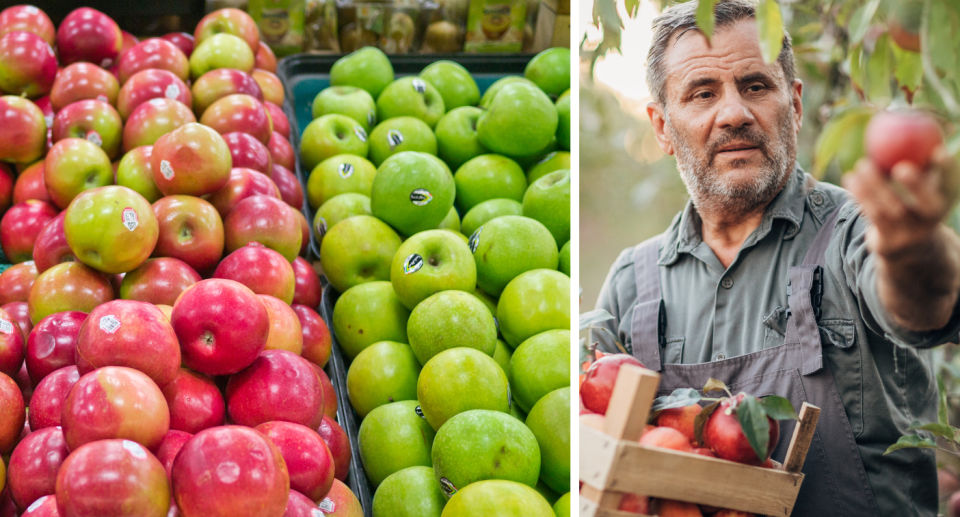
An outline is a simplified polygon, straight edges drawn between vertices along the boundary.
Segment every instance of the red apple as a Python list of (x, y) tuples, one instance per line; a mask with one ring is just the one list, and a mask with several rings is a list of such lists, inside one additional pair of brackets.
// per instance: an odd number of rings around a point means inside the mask
[(161, 38), (150, 38), (139, 43), (128, 51), (120, 58), (119, 67), (119, 76), (121, 84), (125, 83), (136, 73), (142, 70), (153, 69), (170, 71), (183, 81), (187, 81), (189, 77), (189, 66), (188, 59), (178, 47), (169, 41)]
[(284, 99), (284, 90), (283, 85), (279, 78), (274, 73), (265, 70), (256, 69), (250, 74), (256, 80), (262, 91), (264, 96), (264, 101), (271, 103), (277, 106), (282, 106)]
[(288, 303), (272, 296), (260, 294), (259, 296), (267, 309), (271, 325), (265, 350), (287, 350), (299, 356), (302, 352), (303, 342), (302, 330), (297, 316)]
[(127, 79), (120, 90), (117, 102), (117, 110), (124, 120), (128, 119), (136, 107), (143, 103), (155, 98), (165, 98), (178, 101), (188, 107), (192, 105), (192, 95), (185, 82), (168, 70), (148, 69), (139, 71)]
[(271, 177), (278, 188), (282, 200), (295, 209), (299, 210), (303, 207), (304, 197), (303, 189), (297, 177), (288, 169), (281, 165), (274, 165)]
[(222, 257), (224, 245), (224, 227), (220, 216), (214, 206), (202, 199), (191, 196), (171, 196), (160, 199), (152, 206), (159, 224), (159, 237), (153, 255), (157, 257), (169, 257), (181, 260), (201, 275), (207, 274), (214, 269)]
[(123, 42), (120, 55), (122, 56), (126, 51), (134, 47), (141, 41), (130, 33), (122, 30), (122, 36)]
[(190, 433), (173, 429), (170, 429), (164, 437), (161, 443), (156, 450), (156, 456), (163, 466), (169, 482), (174, 460), (181, 449), (194, 435)]
[(30, 320), (35, 324), (45, 317), (58, 312), (71, 311), (90, 312), (97, 306), (114, 298), (114, 291), (109, 281), (99, 272), (79, 262), (60, 263), (40, 274), (32, 286), (28, 300)]
[(620, 367), (625, 364), (642, 367), (642, 363), (630, 355), (624, 354), (610, 354), (594, 362), (587, 371), (581, 384), (580, 391), (582, 401), (584, 406), (591, 411), (602, 415), (606, 413)]
[(82, 138), (65, 138), (55, 144), (47, 155), (44, 167), (44, 183), (55, 205), (65, 210), (77, 195), (87, 190), (112, 184), (114, 175), (110, 158), (98, 145)]
[(693, 448), (688, 438), (682, 432), (670, 427), (656, 427), (644, 433), (639, 440), (640, 445), (651, 447), (656, 447), (687, 452), (692, 452)]
[(650, 502), (647, 496), (630, 493), (625, 493), (622, 498), (618, 506), (618, 511), (629, 513), (634, 513), (646, 515), (650, 512)]
[(19, 510), (13, 501), (9, 493), (9, 489), (0, 490), (0, 517), (19, 517)]
[(14, 197), (13, 195), (15, 186), (16, 176), (10, 166), (6, 164), (0, 163), (0, 213), (4, 212), (12, 206)]
[(299, 317), (303, 334), (303, 348), (302, 357), (322, 367), (326, 366), (331, 352), (332, 343), (329, 329), (324, 321), (313, 308), (304, 305), (294, 304), (292, 307)]
[(188, 107), (179, 101), (163, 97), (158, 97), (142, 103), (133, 110), (126, 122), (123, 133), (123, 144), (125, 149), (133, 149), (139, 146), (148, 145), (154, 145), (162, 137), (175, 130), (191, 123), (195, 123), (196, 119)]
[(684, 407), (667, 409), (660, 412), (657, 417), (655, 423), (658, 426), (663, 426), (675, 429), (683, 434), (690, 443), (695, 444), (694, 425), (694, 421), (696, 417), (700, 412), (702, 408), (698, 404), (694, 404)]
[(96, 99), (116, 106), (120, 85), (115, 76), (97, 65), (89, 63), (75, 63), (64, 68), (58, 73), (50, 94), (50, 100), (53, 110), (57, 111), (76, 101), (88, 99)]
[[(24, 336), (16, 321), (8, 314), (0, 308), (0, 373), (5, 374), (11, 378), (15, 378), (23, 367), (26, 348)], [(302, 340), (302, 336), (297, 336), (298, 338)], [(299, 327), (299, 321), (295, 324)], [(296, 319), (295, 314), (292, 318)]]
[(872, 118), (865, 131), (865, 145), (867, 155), (879, 169), (888, 175), (895, 164), (901, 161), (909, 161), (924, 171), (928, 168), (934, 149), (943, 144), (943, 137), (939, 125), (935, 119), (921, 112), (911, 111), (881, 112)]
[(292, 264), (295, 276), (295, 290), (292, 304), (298, 304), (305, 305), (310, 308), (319, 307), (321, 301), (322, 291), (322, 286), (319, 276), (310, 263), (305, 259), (301, 257), (297, 257)]
[(64, 221), (66, 212), (62, 212), (45, 225), (37, 237), (34, 247), (33, 256), (37, 271), (41, 273), (59, 263), (77, 260), (67, 242), (64, 230)]
[(175, 380), (164, 387), (163, 392), (170, 409), (170, 425), (172, 430), (177, 430), (195, 434), (205, 429), (224, 425), (226, 410), (224, 399), (219, 389), (209, 377), (181, 367)]
[(13, 452), (10, 458), (8, 470), (9, 490), (14, 501), (20, 509), (26, 509), (42, 496), (55, 494), (57, 473), (69, 453), (61, 428), (49, 427), (31, 433), (23, 439)]
[(14, 379), (0, 372), (0, 455), (6, 455), (11, 453), (17, 443), (22, 432), (26, 417), (25, 404), (20, 390)]
[(57, 59), (50, 45), (40, 36), (31, 32), (17, 31), (7, 33), (0, 37), (0, 89), (6, 93), (31, 97), (38, 97), (46, 95), (51, 91), (57, 71)]
[(164, 468), (160, 461), (139, 444), (128, 440), (108, 439), (84, 445), (73, 451), (63, 464), (56, 479), (56, 496), (59, 514), (64, 517), (135, 515), (139, 517), (166, 517), (169, 508), (171, 493)]
[(712, 449), (718, 458), (756, 466), (764, 462), (774, 450), (778, 442), (779, 436), (779, 423), (768, 417), (769, 429), (769, 442), (767, 458), (758, 458), (756, 453), (750, 445), (743, 431), (736, 412), (726, 413), (736, 399), (738, 404), (745, 396), (741, 394), (733, 398), (724, 400), (708, 418), (704, 426), (703, 433), (704, 444)]
[(32, 321), (29, 315), (29, 307), (27, 302), (11, 302), (0, 306), (0, 310), (4, 311), (16, 321), (22, 332), (25, 337), (29, 335), (33, 327)]
[(282, 516), (287, 503), (290, 482), (288, 471), (279, 450), (262, 434), (252, 429), (238, 426), (225, 426), (201, 431), (185, 444), (174, 461), (171, 477), (177, 506), (184, 516), (223, 517), (273, 517)]
[(153, 449), (159, 445), (169, 428), (169, 409), (161, 391), (151, 379), (143, 373), (127, 367), (108, 366), (83, 375), (69, 392), (63, 406), (62, 425), (68, 446), (73, 450), (89, 442), (118, 438), (132, 440), (149, 449)]
[(206, 109), (200, 119), (201, 124), (208, 126), (221, 134), (240, 132), (252, 135), (264, 145), (268, 144), (272, 130), (271, 122), (262, 102), (249, 95), (241, 94), (231, 94), (217, 100)]
[(243, 94), (250, 95), (263, 103), (263, 94), (259, 86), (250, 74), (239, 70), (228, 68), (222, 68), (209, 71), (194, 81), (192, 88), (194, 113), (201, 117), (208, 107), (218, 100), (231, 94)]
[(40, 233), (45, 225), (57, 216), (58, 210), (47, 202), (31, 200), (14, 206), (7, 211), (0, 222), (0, 245), (8, 260), (14, 263), (24, 262), (32, 259), (34, 245)]
[[(57, 505), (56, 495), (47, 495), (38, 499), (26, 509), (26, 516), (28, 512), (30, 517), (60, 517), (60, 514)], [(3, 515), (1, 510), (0, 515)]]
[(65, 17), (58, 28), (56, 41), (61, 63), (67, 65), (80, 61), (94, 63), (103, 68), (109, 68), (117, 59), (122, 48), (123, 40), (122, 32), (116, 22), (104, 13), (91, 8), (83, 7), (73, 11)]
[(291, 211), (300, 223), (301, 231), (301, 247), (299, 253), (301, 255), (306, 255), (308, 249), (310, 244), (310, 225), (306, 218), (300, 210), (290, 207)]
[(291, 262), (295, 259), (301, 248), (302, 238), (302, 227), (288, 205), (281, 200), (271, 197), (259, 195), (241, 200), (227, 216), (224, 221), (225, 247), (228, 252), (232, 252), (252, 242), (258, 242), (278, 252)]
[(223, 278), (239, 282), (258, 294), (265, 294), (279, 299), (289, 305), (293, 300), (295, 289), (295, 274), (292, 266), (280, 253), (256, 243), (252, 243), (235, 251), (223, 259), (213, 274), (213, 278)]
[(187, 264), (179, 259), (164, 257), (149, 259), (136, 269), (125, 275), (120, 287), (120, 298), (145, 302), (156, 305), (165, 305), (172, 306), (175, 302), (177, 297), (187, 288), (201, 280), (200, 275)]
[(12, 162), (25, 164), (33, 162), (42, 157), (46, 149), (47, 128), (43, 112), (35, 104), (28, 100), (17, 96), (2, 96), (0, 100), (0, 161)]
[(85, 139), (101, 147), (110, 159), (116, 158), (120, 150), (123, 122), (118, 112), (110, 105), (102, 101), (89, 99), (72, 103), (61, 110), (56, 115), (52, 129), (52, 141), (55, 143), (67, 138), (76, 138)]
[(231, 8), (226, 8), (214, 11), (206, 15), (198, 24), (194, 32), (195, 43), (198, 45), (209, 36), (220, 33), (226, 33), (242, 38), (250, 47), (252, 52), (256, 53), (259, 48), (260, 35), (258, 26), (251, 16), (242, 10)]
[(287, 169), (289, 172), (295, 169), (296, 161), (296, 155), (291, 145), (284, 136), (276, 131), (274, 131), (267, 147), (273, 162), (274, 166), (279, 165)]
[[(313, 512), (319, 512), (318, 506), (314, 501), (302, 494), (296, 491), (291, 489), (289, 493), (289, 497), (286, 509), (282, 517), (315, 517), (317, 514)], [(267, 45), (261, 45), (262, 49)]]
[(321, 366), (311, 362), (311, 365), (317, 374), (323, 388), (324, 396), (324, 415), (331, 418), (336, 418), (338, 405), (336, 392), (328, 376)]
[(364, 512), (355, 494), (342, 482), (337, 478), (330, 490), (323, 500), (318, 502), (321, 508), (325, 507), (335, 509), (334, 513), (330, 514), (336, 517), (362, 517)]
[(41, 201), (52, 202), (44, 182), (44, 160), (39, 160), (22, 171), (16, 180), (13, 193), (13, 204), (18, 204), (28, 200), (33, 199)]
[(183, 52), (185, 56), (189, 58), (192, 53), (195, 46), (195, 38), (190, 34), (181, 32), (179, 33), (169, 33), (161, 37), (174, 44)]
[(209, 201), (216, 208), (222, 219), (226, 217), (240, 201), (249, 197), (259, 195), (265, 195), (281, 200), (279, 190), (274, 182), (265, 174), (247, 168), (232, 168), (227, 184), (222, 189), (210, 196)]
[(240, 425), (253, 426), (276, 420), (298, 423), (313, 428), (320, 426), (324, 404), (322, 386), (310, 363), (294, 353), (284, 350), (265, 350), (250, 366), (230, 378), (226, 392), (228, 414), (233, 422)]
[(349, 439), (341, 426), (331, 417), (324, 415), (321, 423), (318, 429), (318, 433), (328, 446), (334, 458), (336, 469), (335, 474), (335, 478), (341, 481), (346, 480), (349, 470), (351, 459), (351, 447)]
[(32, 383), (36, 386), (46, 377), (59, 369), (76, 364), (76, 352), (77, 340), (81, 326), (87, 317), (87, 313), (76, 311), (66, 311), (49, 315), (38, 322), (28, 335), (26, 353), (26, 364)]
[(245, 133), (234, 132), (225, 134), (224, 133), (223, 138), (230, 150), (233, 168), (248, 168), (262, 173), (271, 176), (272, 161), (270, 152), (266, 146), (254, 137)]
[(255, 63), (255, 69), (261, 69), (275, 74), (277, 67), (277, 58), (269, 45), (262, 44), (257, 48)]
[(180, 368), (180, 347), (172, 327), (161, 311), (151, 303), (129, 300), (115, 300), (101, 305), (92, 311), (82, 326), (77, 341), (77, 365), (81, 376), (103, 366), (122, 366), (135, 369), (145, 374), (160, 387), (165, 386), (176, 378)]
[(333, 484), (335, 471), (334, 460), (326, 444), (316, 431), (303, 425), (280, 421), (274, 421), (258, 425), (254, 428), (263, 434), (278, 448), (286, 463), (290, 478), (290, 489), (306, 496), (311, 500), (320, 500), (328, 493)]
[[(264, 106), (270, 116), (274, 132), (278, 133), (286, 139), (290, 139), (290, 127), (289, 120), (281, 108), (271, 103), (265, 103)], [(287, 167), (292, 169), (294, 167)]]
[(20, 264), (16, 264), (10, 267), (0, 275), (0, 305), (6, 304), (14, 301), (26, 302), (28, 297), (30, 288), (38, 275), (38, 269), (34, 263), (26, 262)]
[(231, 163), (230, 149), (224, 139), (211, 128), (195, 123), (189, 123), (159, 138), (153, 148), (151, 162), (155, 181), (160, 191), (166, 196), (181, 194), (197, 196), (214, 193), (226, 185), (230, 175)]
[(56, 31), (54, 26), (50, 19), (45, 12), (32, 5), (17, 5), (4, 9), (0, 14), (0, 35), (16, 31), (27, 31), (36, 34), (49, 44), (54, 46), (56, 39)]
[(222, 279), (208, 279), (193, 285), (182, 294), (174, 306), (171, 322), (181, 343), (184, 366), (208, 375), (228, 375), (238, 372), (253, 363), (265, 346), (269, 331), (269, 320), (267, 311), (255, 293), (238, 282)]

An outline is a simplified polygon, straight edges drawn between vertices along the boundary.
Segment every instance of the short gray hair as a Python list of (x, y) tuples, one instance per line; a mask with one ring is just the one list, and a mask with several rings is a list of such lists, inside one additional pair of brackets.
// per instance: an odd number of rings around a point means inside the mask
[[(666, 52), (671, 35), (678, 31), (684, 32), (691, 29), (698, 30), (696, 26), (696, 12), (699, 0), (695, 0), (672, 6), (653, 20), (653, 39), (648, 55), (646, 75), (648, 87), (655, 101), (666, 110), (666, 80), (667, 74), (665, 68)], [(743, 19), (755, 17), (756, 2), (748, 0), (721, 0), (715, 7), (716, 19), (714, 33)], [(783, 45), (778, 58), (788, 86), (792, 84), (796, 75), (796, 69), (790, 35), (784, 29)]]

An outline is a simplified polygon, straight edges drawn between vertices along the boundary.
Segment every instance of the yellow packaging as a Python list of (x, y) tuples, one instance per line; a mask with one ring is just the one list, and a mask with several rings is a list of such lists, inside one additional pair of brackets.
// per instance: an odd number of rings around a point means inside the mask
[(526, 0), (471, 0), (469, 10), (466, 38), (464, 52), (481, 53), (506, 52), (520, 52), (524, 38), (524, 29), (526, 21)]

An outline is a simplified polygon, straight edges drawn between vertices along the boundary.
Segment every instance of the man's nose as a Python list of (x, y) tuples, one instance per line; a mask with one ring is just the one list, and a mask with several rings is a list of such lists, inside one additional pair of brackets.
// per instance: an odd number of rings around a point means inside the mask
[(732, 127), (738, 127), (755, 124), (756, 120), (749, 107), (736, 88), (731, 88), (726, 90), (722, 98), (718, 107), (719, 110), (716, 119), (716, 124), (719, 128)]

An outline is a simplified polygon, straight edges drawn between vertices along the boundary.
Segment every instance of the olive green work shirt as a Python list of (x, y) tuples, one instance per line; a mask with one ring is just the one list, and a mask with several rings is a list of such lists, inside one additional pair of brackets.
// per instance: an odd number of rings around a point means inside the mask
[[(867, 249), (865, 235), (869, 223), (842, 188), (817, 182), (797, 166), (785, 186), (768, 207), (758, 228), (747, 238), (731, 266), (725, 269), (701, 236), (701, 220), (691, 201), (663, 234), (659, 256), (661, 289), (666, 309), (666, 344), (661, 356), (665, 364), (706, 363), (783, 345), (787, 326), (787, 292), (789, 267), (801, 264), (807, 249), (825, 220), (837, 206), (842, 206), (825, 258), (822, 315), (818, 322), (827, 362), (832, 371), (879, 509), (884, 516), (932, 516), (937, 514), (937, 478), (933, 451), (908, 448), (883, 456), (883, 452), (901, 436), (914, 421), (936, 422), (938, 398), (930, 347), (959, 339), (960, 325), (957, 308), (945, 329), (917, 334), (896, 325), (883, 306), (877, 294), (876, 259)], [(632, 312), (638, 300), (632, 248), (625, 250), (614, 263), (603, 286), (596, 306), (616, 316), (604, 324), (632, 352)], [(593, 330), (590, 337), (605, 351), (617, 351), (607, 333)]]

